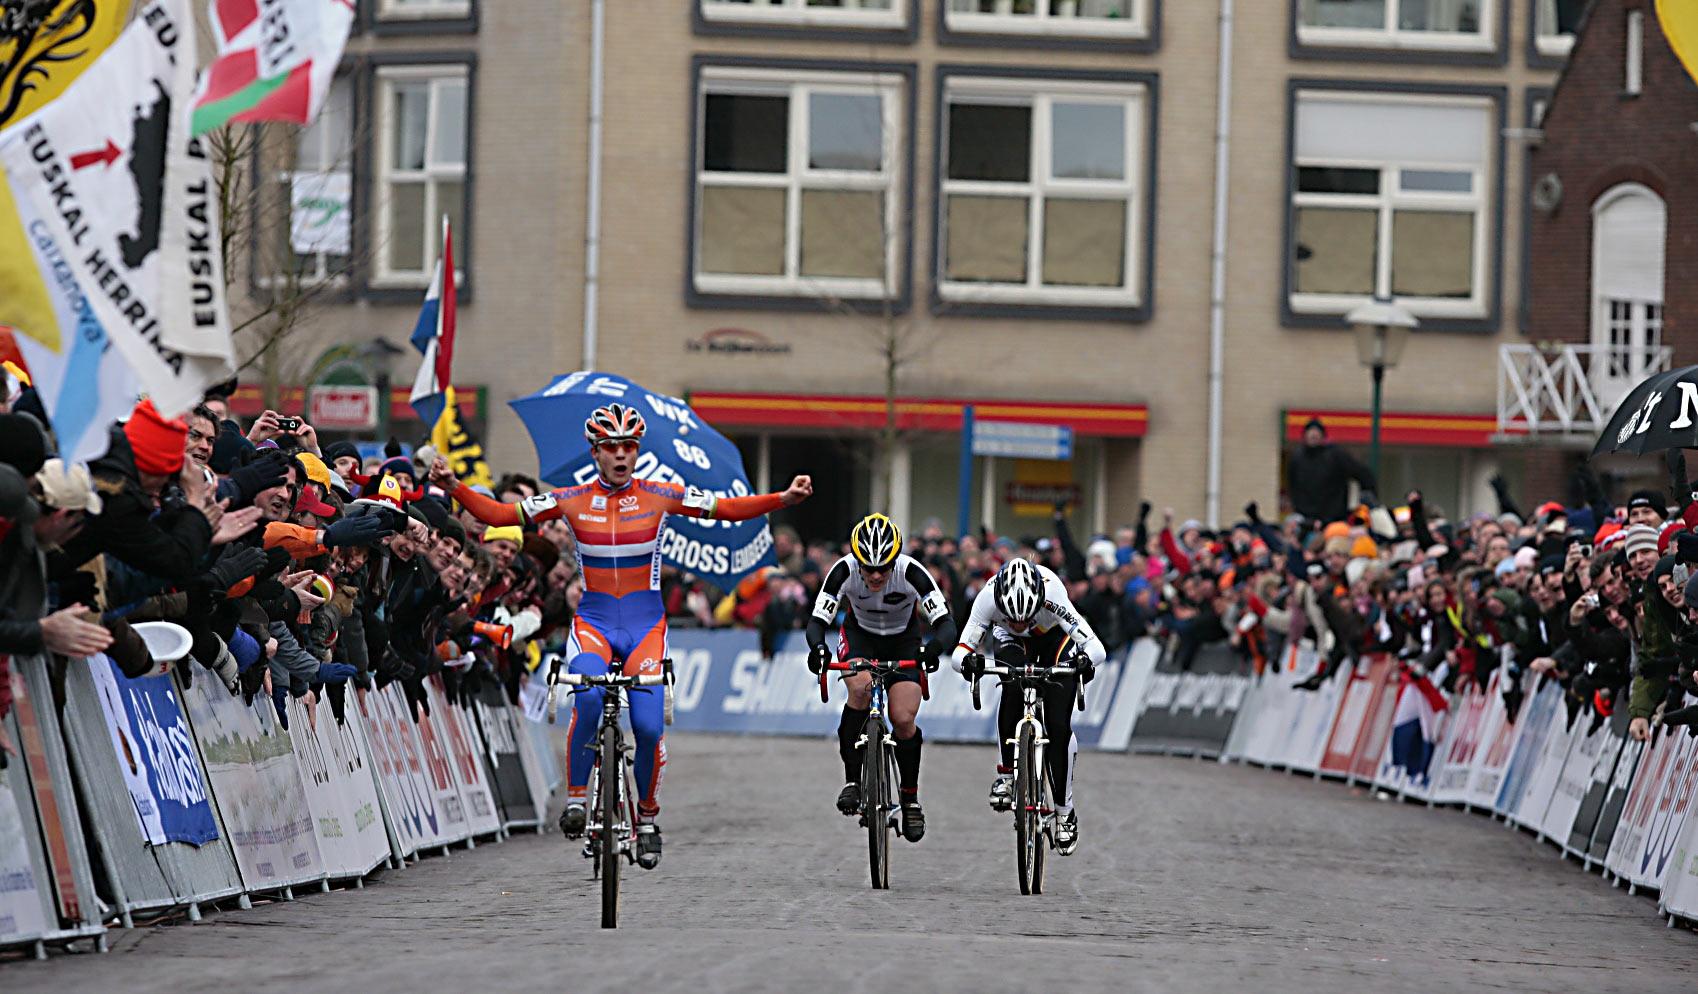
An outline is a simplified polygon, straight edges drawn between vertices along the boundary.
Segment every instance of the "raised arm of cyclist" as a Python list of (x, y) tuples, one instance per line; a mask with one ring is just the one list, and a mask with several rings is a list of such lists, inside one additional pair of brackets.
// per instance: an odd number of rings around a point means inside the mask
[[(633, 481), (640, 489), (657, 497), (660, 511), (685, 517), (734, 521), (748, 520), (800, 502), (812, 494), (811, 480), (799, 475), (785, 491), (737, 497), (721, 497), (679, 484)], [(456, 479), (445, 461), (440, 456), (431, 471), (431, 479), (446, 490), (477, 519), (493, 526), (527, 524), (562, 518), (567, 512), (560, 498), (574, 488), (561, 488), (514, 503), (505, 503), (477, 492)]]

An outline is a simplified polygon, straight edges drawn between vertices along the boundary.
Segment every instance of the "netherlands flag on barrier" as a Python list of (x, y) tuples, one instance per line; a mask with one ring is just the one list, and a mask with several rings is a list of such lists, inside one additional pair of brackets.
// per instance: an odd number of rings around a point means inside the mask
[(451, 367), (455, 335), (456, 293), (451, 236), (448, 218), (444, 216), (442, 224), (442, 250), (418, 320), (409, 341), (424, 355), (408, 401), (433, 436), (445, 413), (452, 409)]
[[(1390, 750), (1393, 766), (1404, 770), (1410, 782), (1425, 782), (1440, 731), (1439, 715), (1448, 708), (1448, 703), (1433, 681), (1427, 676), (1405, 669), (1394, 715)], [(1442, 683), (1447, 665), (1441, 664), (1436, 678)]]

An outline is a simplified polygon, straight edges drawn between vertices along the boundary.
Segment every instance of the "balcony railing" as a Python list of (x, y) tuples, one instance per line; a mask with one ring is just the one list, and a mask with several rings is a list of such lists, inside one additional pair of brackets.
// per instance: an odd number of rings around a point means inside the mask
[(1569, 436), (1573, 441), (1594, 440), (1625, 395), (1645, 377), (1670, 368), (1673, 350), (1666, 346), (1622, 346), (1567, 343), (1509, 344), (1500, 346), (1497, 403), (1498, 434), (1503, 440), (1536, 438), (1542, 435)]

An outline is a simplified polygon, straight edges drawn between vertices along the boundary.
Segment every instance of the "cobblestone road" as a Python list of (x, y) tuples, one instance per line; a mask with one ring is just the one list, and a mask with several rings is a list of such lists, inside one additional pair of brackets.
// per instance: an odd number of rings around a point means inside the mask
[(624, 929), (602, 933), (588, 865), (555, 834), (525, 837), (382, 874), (367, 888), (209, 915), (206, 921), (115, 932), (112, 953), (0, 965), (0, 991), (227, 992), (354, 990), (361, 994), (478, 991), (909, 991), (1321, 992), (1466, 990), (1678, 992), (1698, 989), (1698, 935), (1665, 929), (1644, 897), (1629, 897), (1557, 858), (1550, 848), (1475, 815), (1376, 801), (1345, 787), (1251, 769), (1156, 757), (1085, 755), (1078, 782), (1083, 840), (1078, 856), (1051, 863), (1048, 894), (1022, 899), (1016, 888), (1009, 822), (983, 804), (992, 760), (987, 747), (928, 746), (923, 784), (931, 834), (919, 846), (897, 844), (890, 892), (871, 892), (866, 881), (864, 836), (830, 808), (842, 772), (823, 741), (671, 736), (664, 864), (655, 873), (630, 872), (624, 894)]

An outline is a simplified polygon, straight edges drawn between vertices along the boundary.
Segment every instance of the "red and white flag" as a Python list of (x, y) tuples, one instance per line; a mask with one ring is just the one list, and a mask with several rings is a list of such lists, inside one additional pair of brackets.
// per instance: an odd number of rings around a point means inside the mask
[(314, 119), (327, 95), (354, 19), (354, 0), (210, 0), (209, 12), (218, 46), (218, 56), (202, 75), (193, 105), (191, 132), (198, 135), (231, 122), (279, 121), (306, 125)]

